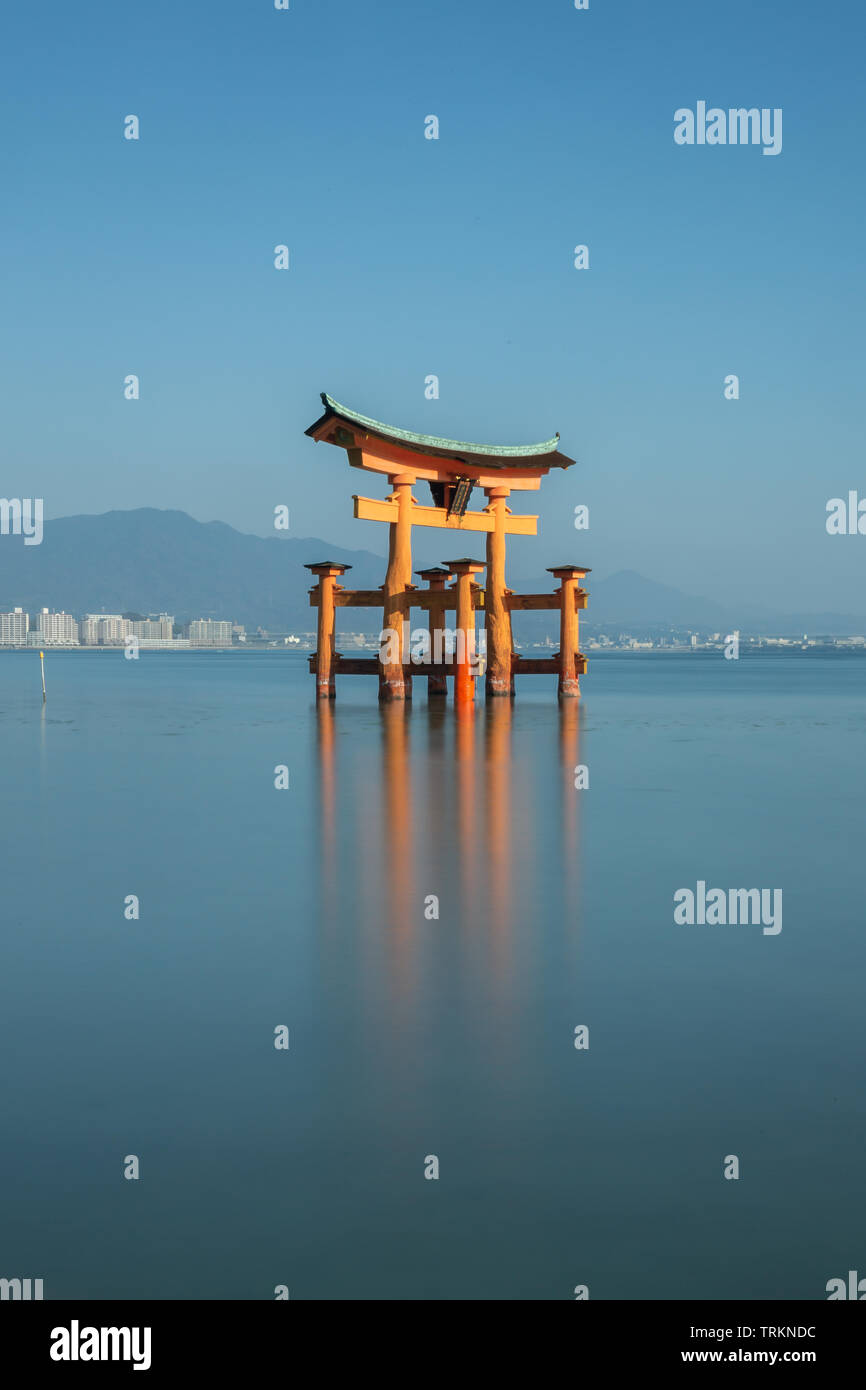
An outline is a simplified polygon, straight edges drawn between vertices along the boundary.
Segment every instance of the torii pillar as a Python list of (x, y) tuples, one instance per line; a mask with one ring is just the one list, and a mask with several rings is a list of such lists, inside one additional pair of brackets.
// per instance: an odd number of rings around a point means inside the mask
[(484, 564), (470, 559), (442, 561), (456, 577), (456, 633), (457, 645), (454, 684), (455, 705), (470, 705), (474, 701), (475, 685), (474, 677), (475, 651), (474, 609), (472, 588), (473, 584), (472, 576), (484, 570)]
[(335, 647), (335, 597), (338, 577), (342, 576), (351, 566), (337, 564), (331, 561), (304, 565), (319, 579), (316, 668), (316, 699), (335, 699), (334, 661)]
[(579, 636), (577, 605), (577, 592), (579, 581), (588, 571), (584, 568), (572, 566), (552, 567), (548, 571), (560, 580), (560, 638), (558, 695), (562, 698), (580, 697), (578, 668)]
[[(435, 598), (431, 598), (428, 609), (429, 617), (430, 657), (431, 662), (435, 661), (437, 650), (441, 653), (444, 660), (445, 602), (445, 583), (453, 578), (451, 571), (442, 567), (430, 567), (416, 572), (419, 577), (427, 581), (431, 593), (441, 595), (441, 599), (438, 603)], [(428, 697), (432, 695), (447, 695), (447, 678), (445, 674), (431, 673), (428, 677)], [(437, 642), (436, 633), (440, 634)]]
[(485, 487), (488, 505), (484, 510), (493, 515), (494, 529), (487, 532), (486, 543), (487, 575), (485, 602), (486, 655), (487, 661), (485, 689), (488, 696), (513, 696), (512, 651), (513, 647), (511, 617), (506, 601), (505, 571), (507, 498), (510, 494), (510, 487)]
[[(411, 490), (416, 480), (415, 473), (402, 472), (389, 475), (393, 490), (388, 500), (397, 505), (397, 518), (389, 525), (389, 559), (384, 586), (383, 630), (386, 634), (397, 633), (396, 644), (386, 639), (385, 660), (380, 652), (379, 700), (394, 700), (411, 699), (411, 678), (404, 675), (404, 665), (410, 655), (405, 649), (403, 623), (408, 611), (404, 596), (412, 587), (411, 533), (413, 500)], [(395, 645), (398, 659), (393, 659)]]

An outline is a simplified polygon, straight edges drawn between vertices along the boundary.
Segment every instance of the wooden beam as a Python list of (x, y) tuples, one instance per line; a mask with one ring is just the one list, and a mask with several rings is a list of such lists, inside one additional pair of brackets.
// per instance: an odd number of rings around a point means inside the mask
[[(378, 658), (348, 657), (335, 652), (333, 670), (338, 674), (350, 675), (355, 674), (378, 675), (380, 668)], [(515, 653), (512, 659), (514, 674), (559, 674), (560, 660), (558, 655), (548, 658), (527, 658)], [(426, 675), (430, 674), (453, 675), (457, 668), (457, 663), (453, 661), (446, 663), (407, 663), (403, 668), (405, 675)], [(587, 656), (579, 653), (576, 658), (579, 674), (586, 674)], [(311, 671), (316, 671), (316, 657), (313, 653), (308, 659)]]
[[(383, 592), (381, 588), (370, 590), (352, 590), (337, 588), (334, 598), (335, 607), (381, 607), (383, 600)], [(309, 600), (311, 608), (318, 606), (318, 587), (309, 590)]]
[[(559, 654), (550, 658), (527, 658), (517, 653), (513, 659), (514, 675), (529, 674), (559, 674), (561, 665)], [(575, 662), (578, 674), (585, 674), (588, 659), (582, 653), (576, 653)]]
[(492, 487), (506, 485), (515, 490), (539, 490), (541, 478), (549, 472), (549, 464), (534, 464), (525, 461), (512, 467), (486, 468), (482, 462), (469, 463), (450, 458), (440, 458), (397, 446), (358, 430), (354, 437), (354, 446), (342, 442), (337, 446), (346, 448), (351, 466), (387, 475), (408, 469), (416, 473), (418, 479), (453, 481), (456, 475), (471, 477), (479, 487)]
[[(444, 591), (436, 596), (429, 590), (419, 590), (412, 588), (402, 595), (405, 609), (417, 608), (427, 611), (436, 608), (438, 600), (445, 611), (454, 611), (456, 607), (456, 593), (454, 589)], [(335, 608), (377, 608), (382, 606), (384, 592), (380, 589), (370, 590), (342, 590), (338, 589), (334, 598)], [(485, 605), (485, 592), (483, 588), (473, 585), (474, 607), (483, 609)], [(311, 607), (317, 607), (319, 602), (319, 592), (318, 587), (309, 591), (309, 603)]]
[[(441, 607), (446, 611), (455, 611), (457, 606), (455, 588), (444, 591), (435, 596), (431, 591), (424, 591), (414, 590), (408, 597), (407, 604), (409, 608), (418, 608), (428, 611), (436, 608), (436, 597), (442, 601)], [(473, 583), (471, 587), (474, 607), (478, 609), (483, 609), (485, 605), (485, 593), (484, 588)]]
[[(371, 658), (359, 657), (349, 657), (338, 654), (335, 657), (335, 672), (341, 675), (378, 675), (380, 668), (378, 657)], [(456, 668), (456, 663), (408, 663), (403, 666), (404, 676), (453, 675)], [(315, 670), (315, 656), (310, 656), (310, 670)]]
[[(548, 594), (528, 594), (506, 593), (506, 606), (511, 611), (560, 610), (560, 596), (557, 592)], [(381, 606), (383, 599), (382, 588), (367, 590), (349, 590), (337, 586), (334, 595), (335, 607), (360, 608)], [(414, 588), (406, 592), (405, 599), (408, 607), (429, 610), (436, 602), (429, 590), (418, 590)], [(444, 609), (452, 612), (456, 607), (456, 594), (453, 588), (440, 594)], [(485, 607), (485, 591), (483, 587), (473, 585), (473, 592), (476, 609)], [(580, 610), (587, 608), (587, 591), (579, 589), (575, 595), (575, 609)], [(318, 607), (319, 586), (309, 590), (309, 603), (311, 607)]]
[[(492, 512), (467, 512), (461, 517), (449, 516), (445, 508), (427, 507), (416, 503), (411, 510), (410, 517), (412, 525), (447, 529), (456, 531), (493, 532), (495, 525), (495, 518)], [(386, 499), (372, 499), (354, 495), (354, 517), (360, 519), (395, 523), (397, 503)], [(505, 534), (536, 536), (538, 516), (510, 515), (505, 519)]]
[[(506, 594), (506, 605), (512, 611), (543, 610), (559, 610), (561, 601), (559, 591), (548, 594), (526, 594), (512, 593)], [(586, 590), (578, 589), (575, 595), (575, 609), (586, 609), (588, 594)]]

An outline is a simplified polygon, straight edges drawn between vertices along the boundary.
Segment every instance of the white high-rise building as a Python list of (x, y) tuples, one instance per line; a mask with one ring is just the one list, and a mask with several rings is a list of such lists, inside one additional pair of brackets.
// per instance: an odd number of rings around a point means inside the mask
[(189, 638), (191, 646), (230, 646), (232, 638), (232, 624), (228, 621), (202, 619), (190, 621), (189, 626)]
[(80, 640), (82, 645), (122, 645), (128, 635), (132, 634), (133, 622), (118, 615), (94, 614), (85, 614), (81, 620), (79, 626)]
[(29, 615), (20, 608), (7, 612), (0, 612), (0, 645), (26, 645), (29, 628)]
[(164, 614), (152, 614), (146, 619), (134, 621), (132, 625), (134, 634), (141, 639), (150, 639), (171, 640), (173, 636), (174, 616), (162, 613)]
[(68, 645), (79, 645), (78, 625), (73, 616), (64, 612), (52, 612), (45, 607), (36, 616), (36, 623), (33, 635), (38, 636), (40, 642), (47, 646)]

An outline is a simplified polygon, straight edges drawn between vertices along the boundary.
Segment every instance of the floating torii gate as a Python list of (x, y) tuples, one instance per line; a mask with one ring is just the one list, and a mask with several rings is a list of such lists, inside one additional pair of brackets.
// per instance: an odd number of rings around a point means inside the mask
[[(317, 651), (310, 659), (318, 698), (334, 698), (336, 674), (378, 674), (380, 700), (411, 699), (412, 674), (428, 677), (428, 696), (447, 693), (446, 675), (454, 674), (455, 701), (462, 704), (474, 698), (474, 609), (485, 609), (487, 696), (513, 696), (515, 674), (557, 673), (559, 696), (575, 697), (587, 663), (578, 646), (578, 610), (586, 607), (587, 595), (579, 582), (590, 570), (573, 564), (550, 569), (560, 587), (550, 594), (514, 594), (505, 584), (505, 538), (508, 534), (537, 535), (537, 516), (512, 514), (506, 502), (512, 491), (536, 491), (551, 467), (569, 468), (575, 461), (558, 451), (559, 436), (534, 445), (501, 447), (460, 442), (402, 430), (360, 415), (322, 393), (324, 412), (304, 433), (346, 450), (351, 466), (387, 476), (393, 490), (385, 500), (354, 495), (354, 517), (389, 523), (389, 557), (384, 586), (377, 590), (348, 590), (337, 582), (349, 567), (326, 561), (307, 565), (319, 582), (310, 592), (310, 605), (318, 607)], [(417, 572), (430, 586), (420, 591), (412, 582), (411, 531), (412, 525), (486, 534), (486, 562), (467, 559), (443, 561), (443, 567)], [(335, 651), (335, 608), (340, 607), (383, 607), (383, 630), (395, 636), (375, 659), (347, 658)], [(560, 609), (560, 652), (552, 659), (526, 659), (513, 651), (511, 612), (529, 609)], [(428, 610), (432, 658), (439, 649), (440, 659), (411, 664), (404, 627), (412, 607)], [(441, 659), (444, 613), (456, 610), (457, 663)], [(411, 493), (418, 481), (428, 481), (434, 506), (423, 506)], [(469, 510), (468, 503), (475, 488), (483, 490), (488, 504), (481, 510)], [(487, 568), (486, 585), (480, 586), (473, 577)]]

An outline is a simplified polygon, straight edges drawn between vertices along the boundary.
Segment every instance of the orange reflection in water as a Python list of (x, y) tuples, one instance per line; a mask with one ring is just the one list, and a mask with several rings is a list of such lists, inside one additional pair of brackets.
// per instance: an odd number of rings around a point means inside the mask
[[(502, 1002), (515, 983), (515, 913), (519, 912), (521, 952), (536, 950), (532, 940), (551, 928), (559, 941), (576, 923), (580, 791), (574, 785), (580, 745), (580, 707), (577, 701), (561, 701), (557, 718), (544, 720), (527, 751), (525, 719), (522, 760), (516, 773), (514, 754), (515, 705), (509, 698), (461, 708), (442, 703), (382, 703), (376, 715), (322, 701), (317, 705), (320, 843), (320, 899), (323, 917), (339, 928), (338, 936), (359, 953), (358, 966), (365, 972), (387, 970), (387, 993), (402, 1013), (429, 982), (420, 978), (424, 961), (434, 965), (445, 938), (449, 952), (477, 967), (480, 947), (490, 986)], [(556, 924), (538, 920), (536, 933), (531, 915), (537, 908), (535, 844), (550, 852), (548, 870), (562, 883)], [(429, 916), (431, 894), (439, 898), (439, 918)], [(544, 797), (544, 805), (532, 806), (533, 797)]]
[[(423, 917), (423, 898), (421, 888), (416, 881), (413, 839), (412, 772), (413, 767), (410, 748), (410, 731), (411, 703), (403, 701), (380, 704), (379, 711), (382, 745), (383, 780), (383, 833), (379, 853), (382, 876), (382, 907), (384, 911), (393, 976), (399, 993), (405, 996), (412, 984), (412, 943)], [(365, 807), (359, 806), (359, 813), (366, 814)]]
[(514, 890), (512, 881), (513, 849), (511, 732), (513, 715), (513, 704), (510, 698), (496, 698), (487, 702), (484, 709), (484, 838), (491, 952), (491, 962), (500, 974), (506, 971), (512, 959), (511, 931)]

